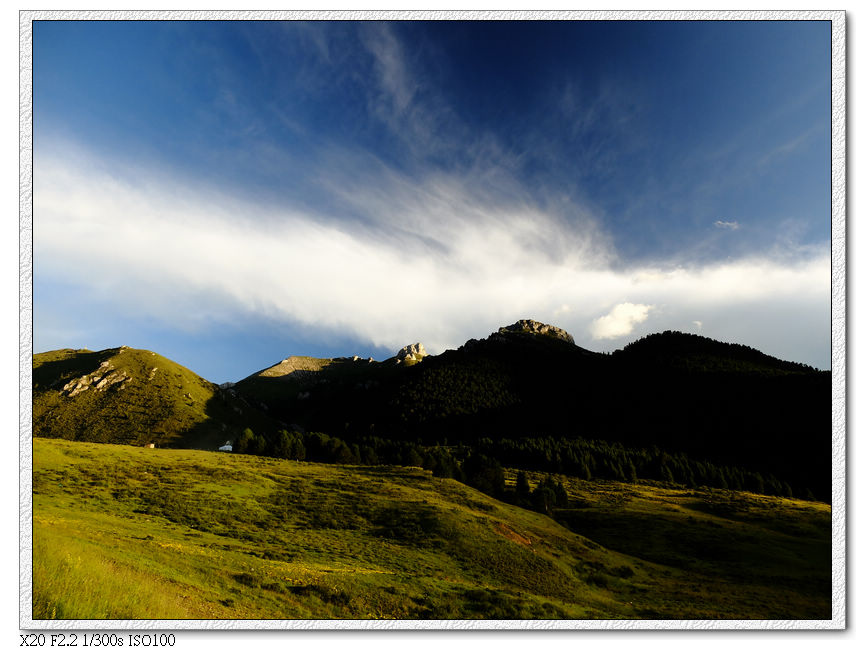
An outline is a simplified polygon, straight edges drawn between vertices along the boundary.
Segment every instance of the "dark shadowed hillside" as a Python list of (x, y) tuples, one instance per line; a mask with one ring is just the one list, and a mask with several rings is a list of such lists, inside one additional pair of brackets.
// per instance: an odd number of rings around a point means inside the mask
[(772, 357), (750, 347), (738, 344), (725, 343), (697, 335), (679, 332), (667, 331), (649, 335), (627, 345), (614, 354), (621, 359), (627, 359), (633, 362), (637, 360), (642, 365), (668, 369), (677, 369), (692, 373), (725, 372), (771, 375), (808, 374), (816, 372), (814, 368), (800, 363), (785, 361)]
[(642, 339), (613, 354), (594, 353), (574, 345), (568, 334), (541, 330), (541, 324), (523, 321), (493, 334), (409, 366), (391, 363), (345, 362), (330, 365), (294, 381), (258, 375), (239, 383), (236, 389), (251, 400), (260, 400), (280, 419), (307, 430), (323, 431), (352, 441), (371, 436), (393, 439), (475, 444), (478, 440), (540, 436), (605, 440), (642, 448), (658, 447), (697, 458), (767, 473), (822, 498), (828, 498), (830, 481), (830, 374), (799, 364), (779, 360), (744, 346), (728, 344), (695, 335), (667, 332)]

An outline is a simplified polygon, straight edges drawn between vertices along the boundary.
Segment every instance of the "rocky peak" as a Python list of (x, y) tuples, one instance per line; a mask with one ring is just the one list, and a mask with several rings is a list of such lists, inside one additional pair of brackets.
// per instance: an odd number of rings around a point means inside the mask
[(406, 346), (399, 350), (396, 356), (397, 363), (400, 363), (404, 361), (414, 362), (418, 362), (424, 357), (428, 355), (422, 343), (419, 342), (414, 344)]
[(499, 328), (498, 334), (505, 335), (510, 332), (524, 332), (545, 335), (560, 339), (575, 345), (574, 337), (561, 328), (536, 321), (528, 319), (522, 319), (511, 325)]

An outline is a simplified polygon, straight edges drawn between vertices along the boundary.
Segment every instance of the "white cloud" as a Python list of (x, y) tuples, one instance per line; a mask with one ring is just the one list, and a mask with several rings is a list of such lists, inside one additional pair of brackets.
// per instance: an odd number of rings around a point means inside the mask
[(596, 339), (611, 339), (623, 337), (631, 333), (636, 325), (645, 321), (653, 307), (652, 305), (638, 304), (627, 302), (616, 305), (607, 315), (595, 319), (592, 324), (592, 336)]
[(379, 100), (387, 104), (386, 111), (400, 115), (407, 110), (419, 87), (407, 68), (402, 46), (387, 24), (375, 22), (363, 25), (364, 29), (361, 33), (365, 45), (374, 58), (374, 67), (381, 92)]
[(702, 332), (703, 326), (703, 322), (698, 320), (695, 320), (691, 322), (695, 325), (698, 332)]
[[(522, 318), (542, 319), (570, 330), (580, 345), (591, 338), (608, 342), (651, 324), (652, 330), (689, 328), (696, 315), (713, 323), (712, 336), (752, 345), (784, 342), (785, 350), (762, 349), (774, 355), (799, 360), (798, 349), (828, 342), (830, 264), (828, 252), (796, 261), (752, 257), (708, 266), (622, 268), (609, 241), (588, 213), (575, 225), (512, 194), (504, 201), (476, 184), (476, 178), (430, 177), (418, 182), (383, 168), (342, 187), (341, 201), (346, 210), (363, 217), (363, 221), (341, 221), (336, 214), (320, 215), (289, 208), (254, 203), (211, 190), (191, 189), (148, 170), (126, 168), (115, 160), (98, 166), (93, 160), (41, 154), (36, 157), (34, 208), (34, 271), (37, 279), (58, 280), (104, 308), (158, 320), (171, 326), (193, 328), (242, 316), (261, 316), (324, 331), (340, 331), (392, 350), (420, 339), (433, 354)], [(36, 330), (40, 327), (40, 295), (35, 295)]]
[(373, 63), (365, 73), (371, 82), (365, 87), (370, 114), (380, 120), (403, 145), (417, 158), (465, 147), (476, 139), (433, 86), (429, 86), (429, 77), (421, 73), (416, 64), (418, 59), (431, 56), (420, 52), (418, 43), (402, 43), (388, 23), (370, 22), (361, 24), (359, 31), (360, 38)]
[(827, 124), (821, 121), (816, 123), (806, 130), (776, 146), (765, 154), (758, 162), (758, 167), (765, 168), (776, 162), (776, 158), (784, 158), (798, 151), (815, 136), (819, 134), (825, 135)]
[(364, 226), (283, 208), (251, 204), (229, 196), (190, 190), (140, 169), (128, 170), (78, 158), (73, 163), (40, 155), (36, 171), (34, 262), (40, 275), (73, 283), (90, 295), (97, 294), (125, 310), (137, 310), (172, 323), (196, 323), (206, 314), (227, 318), (235, 311), (258, 313), (307, 325), (345, 329), (375, 344), (393, 348), (406, 344), (402, 339), (423, 336), (428, 348), (440, 350), (466, 340), (461, 333), (474, 326), (493, 330), (513, 313), (533, 312), (550, 297), (536, 294), (539, 282), (562, 284), (572, 271), (600, 258), (605, 244), (589, 234), (571, 233), (558, 218), (527, 208), (507, 208), (490, 204), (490, 196), (471, 196), (461, 182), (438, 178), (419, 185), (393, 174), (345, 190), (344, 202), (368, 218)]
[(714, 222), (715, 227), (723, 229), (736, 230), (741, 227), (739, 223), (735, 221), (726, 221), (718, 220)]

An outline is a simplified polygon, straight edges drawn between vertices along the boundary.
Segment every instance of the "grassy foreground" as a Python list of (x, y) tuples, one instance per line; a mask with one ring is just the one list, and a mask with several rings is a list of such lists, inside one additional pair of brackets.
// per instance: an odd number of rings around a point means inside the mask
[[(718, 492), (671, 491), (646, 486), (572, 481), (566, 487), (577, 506), (562, 519), (586, 538), (542, 515), (497, 501), (459, 483), (413, 468), (324, 465), (190, 450), (149, 449), (36, 438), (33, 442), (33, 619), (370, 619), (393, 618), (829, 618), (829, 506), (746, 494), (724, 497)], [(737, 546), (707, 558), (705, 544)]]

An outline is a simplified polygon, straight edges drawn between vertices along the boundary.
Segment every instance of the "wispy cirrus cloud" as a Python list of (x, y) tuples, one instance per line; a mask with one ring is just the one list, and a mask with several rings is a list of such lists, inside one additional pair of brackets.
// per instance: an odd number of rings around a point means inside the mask
[(376, 22), (362, 24), (357, 34), (372, 62), (370, 69), (364, 72), (374, 82), (364, 87), (369, 107), (369, 113), (388, 129), (391, 135), (416, 159), (424, 159), (443, 152), (453, 153), (462, 147), (472, 147), (477, 138), (468, 131), (450, 105), (443, 101), (437, 89), (426, 82), (428, 76), (416, 68), (417, 51), (410, 57), (408, 48), (396, 35), (392, 26), (387, 23)]
[(777, 144), (763, 155), (757, 163), (757, 169), (765, 168), (799, 152), (818, 135), (826, 136), (827, 125), (820, 123), (816, 123), (802, 132), (794, 135), (783, 141)]
[(373, 23), (366, 26), (362, 33), (362, 41), (374, 58), (374, 68), (379, 88), (378, 99), (383, 105), (379, 107), (379, 112), (387, 115), (392, 114), (400, 116), (405, 114), (413, 100), (419, 86), (417, 78), (409, 72), (401, 42), (396, 38), (389, 26), (385, 23)]
[(742, 226), (736, 221), (730, 221), (716, 220), (713, 225), (717, 228), (731, 230), (737, 230)]

